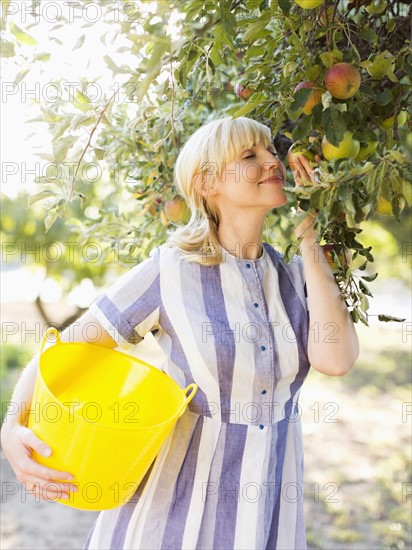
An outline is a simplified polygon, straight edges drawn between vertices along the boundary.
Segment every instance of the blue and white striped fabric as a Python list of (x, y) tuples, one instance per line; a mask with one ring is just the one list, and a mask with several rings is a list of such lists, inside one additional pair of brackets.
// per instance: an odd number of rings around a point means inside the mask
[(303, 447), (298, 401), (300, 389), (310, 367), (307, 352), (309, 318), (307, 310), (303, 261), (297, 256), (288, 265), (270, 244), (264, 242), (263, 255), (255, 260), (240, 259), (224, 250), (224, 260), (218, 267), (183, 262), (183, 252), (165, 245), (155, 248), (148, 259), (133, 268), (91, 306), (90, 311), (118, 342), (138, 343), (149, 331), (153, 332), (166, 357), (163, 370), (182, 387), (194, 381), (199, 387), (198, 392), (129, 503), (112, 510), (101, 512), (86, 542), (86, 549), (248, 549), (304, 550), (306, 546), (303, 506)]

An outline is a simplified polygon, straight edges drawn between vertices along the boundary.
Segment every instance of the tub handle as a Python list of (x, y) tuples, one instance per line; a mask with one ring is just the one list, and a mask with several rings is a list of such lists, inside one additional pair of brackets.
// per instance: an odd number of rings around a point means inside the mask
[(40, 356), (43, 352), (43, 349), (46, 343), (51, 335), (54, 334), (56, 340), (55, 344), (61, 343), (60, 334), (58, 330), (54, 327), (49, 327), (43, 337), (43, 338), (40, 349)]
[[(186, 396), (185, 402), (184, 403), (180, 411), (179, 412), (178, 417), (182, 416), (188, 405), (195, 395), (198, 388), (197, 384), (193, 383), (190, 383), (183, 391), (183, 392)], [(190, 391), (189, 395), (186, 395), (188, 391)]]

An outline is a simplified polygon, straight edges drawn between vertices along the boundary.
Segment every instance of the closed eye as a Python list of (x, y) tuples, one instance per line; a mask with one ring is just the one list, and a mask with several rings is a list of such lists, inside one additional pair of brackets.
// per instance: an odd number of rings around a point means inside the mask
[[(273, 146), (269, 146), (268, 148), (267, 146), (267, 150), (273, 154), (273, 155), (277, 157), (277, 153)], [(255, 157), (255, 156), (256, 155), (252, 154), (245, 157), (244, 156), (244, 160)]]

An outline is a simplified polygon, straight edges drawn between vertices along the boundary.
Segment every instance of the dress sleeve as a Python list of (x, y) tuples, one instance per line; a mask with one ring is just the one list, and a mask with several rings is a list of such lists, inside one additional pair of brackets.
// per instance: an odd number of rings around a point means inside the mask
[(139, 343), (149, 331), (150, 331), (159, 325), (160, 295), (159, 249), (158, 247), (151, 251), (149, 258), (132, 268), (119, 278), (117, 282), (91, 304), (89, 311), (100, 323), (103, 327), (118, 344), (124, 343), (135, 344)]

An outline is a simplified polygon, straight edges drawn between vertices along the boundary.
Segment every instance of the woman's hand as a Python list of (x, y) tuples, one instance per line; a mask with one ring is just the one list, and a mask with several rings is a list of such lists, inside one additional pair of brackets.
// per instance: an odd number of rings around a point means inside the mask
[[(294, 158), (295, 162), (296, 168), (293, 174), (296, 186), (302, 186), (305, 182), (313, 184), (317, 183), (317, 177), (315, 169), (312, 168), (307, 158), (304, 155), (300, 155)], [(313, 228), (316, 221), (316, 216), (309, 212), (307, 216), (303, 221), (303, 222), (296, 227), (295, 232), (297, 238), (304, 237), (302, 239), (316, 241), (317, 233)]]
[[(13, 469), (18, 480), (25, 485), (27, 491), (34, 496), (43, 500), (68, 499), (70, 491), (77, 492), (77, 486), (70, 483), (74, 478), (70, 473), (58, 471), (39, 464), (32, 457), (32, 452), (35, 451), (41, 455), (47, 457), (51, 455), (51, 449), (35, 435), (33, 431), (26, 427), (18, 423), (13, 423), (9, 427), (6, 422), (1, 429), (1, 442), (3, 450)], [(64, 483), (62, 480), (68, 480)]]

